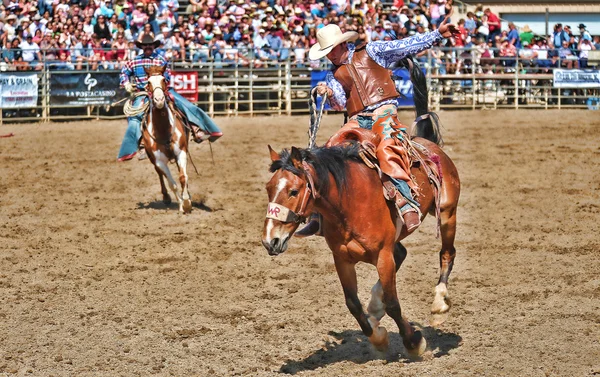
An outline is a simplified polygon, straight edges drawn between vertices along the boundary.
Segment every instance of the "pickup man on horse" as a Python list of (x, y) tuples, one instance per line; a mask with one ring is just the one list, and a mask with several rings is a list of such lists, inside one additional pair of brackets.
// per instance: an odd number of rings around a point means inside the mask
[[(120, 72), (120, 85), (130, 93), (146, 90), (148, 78), (144, 69), (153, 66), (168, 66), (165, 58), (155, 50), (159, 45), (161, 41), (156, 41), (149, 35), (144, 35), (141, 41), (136, 41), (136, 45), (144, 51), (131, 61), (127, 62)], [(203, 110), (199, 108), (170, 88), (168, 92), (177, 109), (184, 115), (191, 128), (194, 141), (199, 143), (207, 139), (212, 142), (216, 140), (222, 136), (222, 132)], [(140, 138), (142, 134), (141, 125), (144, 114), (128, 117), (128, 126), (118, 156), (118, 161), (126, 161), (134, 157), (138, 150)], [(133, 106), (140, 106), (143, 102), (149, 100), (144, 96), (137, 96), (133, 102)], [(170, 82), (170, 71), (167, 67), (164, 74), (166, 82)]]
[[(406, 127), (398, 119), (397, 108), (400, 95), (397, 91), (390, 67), (409, 55), (414, 55), (431, 47), (435, 43), (458, 32), (454, 25), (447, 23), (447, 18), (436, 31), (415, 35), (401, 40), (385, 41), (375, 41), (360, 45), (349, 43), (358, 37), (358, 33), (352, 31), (343, 33), (338, 25), (330, 24), (322, 28), (317, 34), (317, 43), (310, 48), (309, 55), (310, 60), (317, 60), (326, 56), (334, 65), (333, 70), (327, 73), (326, 82), (318, 85), (317, 94), (326, 95), (332, 108), (339, 111), (346, 109), (350, 119), (343, 128), (362, 128), (372, 130), (380, 135), (382, 140), (377, 148), (376, 155), (382, 172), (386, 174), (406, 202), (400, 209), (407, 230), (412, 233), (420, 224), (421, 214), (411, 192), (416, 190), (415, 184), (411, 178), (409, 154), (395, 139), (407, 139)], [(313, 215), (309, 224), (295, 234), (300, 238), (320, 233), (320, 224), (318, 215)]]

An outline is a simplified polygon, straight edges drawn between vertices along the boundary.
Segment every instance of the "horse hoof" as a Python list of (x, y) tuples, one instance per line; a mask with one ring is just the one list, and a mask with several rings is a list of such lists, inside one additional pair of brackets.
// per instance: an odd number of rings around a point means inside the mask
[(447, 320), (448, 316), (448, 314), (433, 314), (431, 319), (430, 322), (431, 326), (435, 328), (439, 327), (440, 326)]
[(407, 348), (407, 350), (408, 354), (411, 359), (417, 359), (421, 357), (425, 352), (427, 348), (427, 343), (425, 339), (421, 334), (419, 331), (418, 333), (421, 338), (419, 343), (416, 347), (411, 349)]
[(436, 314), (442, 314), (446, 313), (450, 310), (450, 306), (447, 304), (445, 300), (441, 299), (441, 300), (434, 302), (432, 306), (431, 313), (435, 315)]
[(373, 317), (369, 317), (369, 322), (373, 331), (372, 335), (369, 338), (369, 340), (376, 350), (380, 352), (385, 352), (388, 350), (389, 342), (389, 338), (388, 333), (385, 327), (378, 327), (379, 321), (374, 319)]
[(188, 200), (184, 200), (183, 205), (183, 212), (187, 214), (187, 213), (191, 213), (192, 209), (192, 203), (190, 199), (186, 199)]
[(167, 206), (169, 206), (172, 202), (171, 198), (169, 197), (171, 196), (165, 195), (167, 196), (163, 196), (163, 203)]

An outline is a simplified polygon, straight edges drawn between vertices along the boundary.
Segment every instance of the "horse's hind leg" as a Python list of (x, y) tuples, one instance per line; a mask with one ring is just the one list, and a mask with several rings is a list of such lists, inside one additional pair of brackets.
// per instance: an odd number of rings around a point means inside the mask
[(185, 151), (181, 151), (177, 157), (177, 163), (179, 170), (179, 178), (182, 190), (182, 197), (183, 201), (180, 204), (180, 211), (186, 213), (190, 213), (192, 209), (192, 204), (188, 188), (187, 162), (187, 154)]
[(410, 323), (402, 317), (401, 308), (397, 295), (396, 284), (396, 266), (394, 254), (391, 250), (382, 249), (379, 254), (379, 258), (377, 262), (377, 269), (382, 287), (383, 291), (383, 300), (386, 312), (396, 323), (399, 329), (405, 347), (410, 357), (418, 357), (422, 355), (426, 348), (426, 341), (420, 331), (414, 329)]
[(389, 342), (388, 334), (385, 328), (378, 326), (379, 321), (373, 317), (368, 317), (364, 311), (361, 303), (358, 297), (357, 288), (357, 281), (355, 265), (341, 260), (334, 257), (335, 265), (344, 293), (347, 307), (351, 313), (356, 319), (363, 332), (376, 349), (383, 352), (387, 350)]
[[(456, 203), (448, 208), (441, 208), (441, 229), (442, 247), (439, 253), (440, 269), (440, 275), (438, 283), (435, 288), (435, 295), (431, 311), (433, 315), (447, 313), (450, 308), (447, 285), (449, 276), (453, 267), (456, 251), (454, 247), (454, 243), (456, 230)], [(435, 326), (441, 323), (441, 319), (436, 319), (434, 322)]]
[[(371, 315), (378, 319), (376, 320), (381, 320), (385, 314), (385, 306), (383, 302), (383, 288), (379, 279), (376, 284), (372, 287), (371, 292), (371, 299), (369, 303), (367, 311)], [(394, 259), (396, 266), (396, 274), (399, 269), (405, 258), (406, 258), (407, 252), (406, 248), (399, 242), (395, 244), (394, 251)]]

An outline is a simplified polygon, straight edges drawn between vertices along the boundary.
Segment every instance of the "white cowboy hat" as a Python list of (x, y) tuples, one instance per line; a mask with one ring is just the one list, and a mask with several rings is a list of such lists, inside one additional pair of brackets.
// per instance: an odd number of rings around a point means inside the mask
[(317, 43), (310, 48), (309, 55), (309, 60), (318, 60), (327, 55), (333, 48), (342, 43), (355, 40), (358, 36), (358, 33), (353, 31), (342, 33), (340, 27), (334, 24), (329, 24), (319, 30), (317, 34)]

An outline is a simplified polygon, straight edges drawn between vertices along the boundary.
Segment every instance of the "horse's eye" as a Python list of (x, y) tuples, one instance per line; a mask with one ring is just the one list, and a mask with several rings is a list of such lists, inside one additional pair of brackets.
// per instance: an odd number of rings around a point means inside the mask
[(297, 190), (291, 190), (289, 194), (290, 197), (296, 197), (298, 195), (299, 191)]

